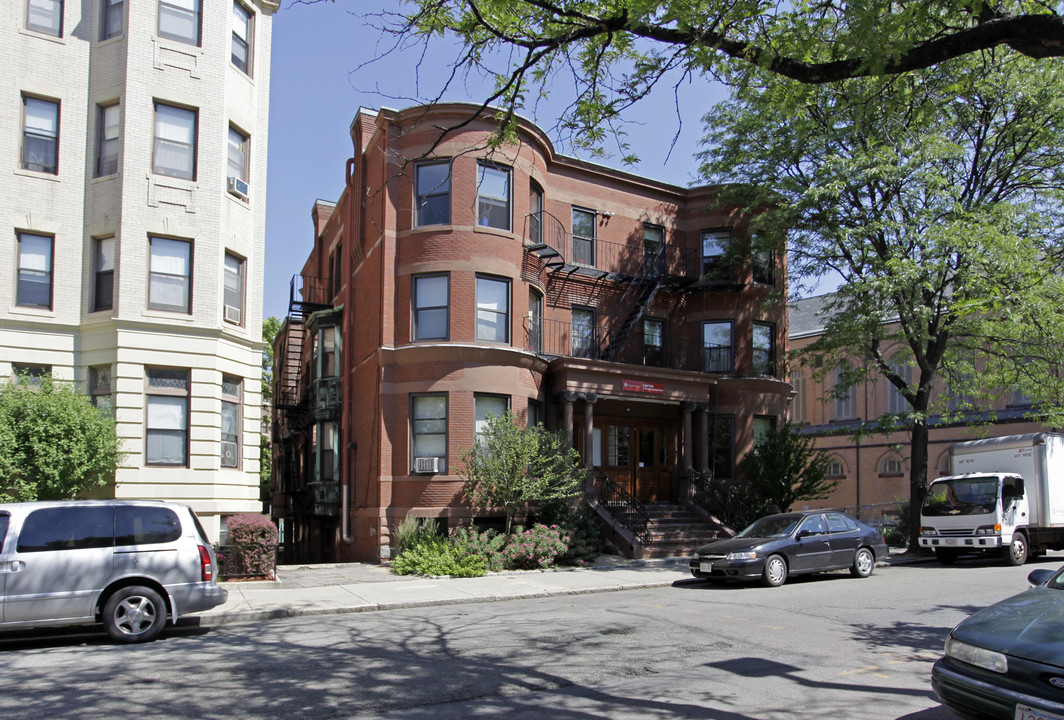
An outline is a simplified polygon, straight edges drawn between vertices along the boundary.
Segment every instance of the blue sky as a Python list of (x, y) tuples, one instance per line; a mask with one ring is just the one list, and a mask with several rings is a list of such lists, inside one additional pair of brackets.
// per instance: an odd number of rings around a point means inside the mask
[[(301, 268), (312, 246), (311, 208), (316, 199), (336, 201), (343, 191), (345, 163), (353, 151), (348, 128), (359, 107), (400, 109), (437, 95), (442, 86), (445, 66), (455, 51), (441, 45), (424, 57), (419, 46), (359, 69), (390, 44), (358, 14), (397, 8), (396, 0), (341, 0), (308, 4), (284, 0), (273, 22), (264, 315), (287, 315), (290, 280)], [(724, 90), (703, 80), (684, 85), (677, 97), (684, 124), (680, 127), (672, 87), (667, 87), (641, 102), (628, 117), (630, 150), (641, 158), (640, 164), (622, 169), (681, 186), (695, 182), (702, 116), (715, 102), (724, 98)], [(482, 101), (491, 83), (473, 78), (455, 85), (443, 99), (453, 101)], [(559, 107), (541, 106), (537, 115), (525, 114), (547, 132), (554, 124)], [(571, 154), (558, 137), (552, 138), (559, 153)], [(680, 136), (667, 159), (669, 144), (679, 128)], [(598, 162), (622, 168), (617, 157)]]

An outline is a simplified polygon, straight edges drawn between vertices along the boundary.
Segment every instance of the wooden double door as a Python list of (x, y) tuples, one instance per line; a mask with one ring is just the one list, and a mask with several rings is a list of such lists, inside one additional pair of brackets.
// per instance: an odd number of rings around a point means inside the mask
[(595, 438), (595, 463), (611, 478), (643, 502), (666, 502), (672, 500), (673, 472), (677, 454), (675, 429), (664, 423), (628, 420), (596, 419)]

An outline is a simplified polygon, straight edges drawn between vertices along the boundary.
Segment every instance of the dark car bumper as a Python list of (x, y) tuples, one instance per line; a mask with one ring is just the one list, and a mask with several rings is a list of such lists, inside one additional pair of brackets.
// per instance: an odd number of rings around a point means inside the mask
[(976, 676), (963, 664), (944, 657), (935, 663), (932, 669), (932, 688), (941, 700), (957, 715), (968, 720), (984, 720), (989, 719), (1014, 720), (1017, 703), (1064, 717), (1064, 703), (1055, 702), (1015, 688), (1003, 687)]
[[(690, 562), (690, 571), (694, 577), (709, 579), (725, 580), (729, 579), (738, 580), (749, 580), (761, 577), (764, 564), (764, 558), (758, 558), (746, 560), (703, 559), (695, 558)], [(711, 572), (705, 572), (702, 568), (703, 563), (709, 563), (712, 567)]]

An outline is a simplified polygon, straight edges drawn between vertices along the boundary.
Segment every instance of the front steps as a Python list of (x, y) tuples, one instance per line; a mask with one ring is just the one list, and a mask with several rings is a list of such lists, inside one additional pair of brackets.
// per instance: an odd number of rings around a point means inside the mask
[(661, 503), (650, 503), (646, 505), (651, 517), (648, 527), (651, 538), (650, 544), (644, 547), (643, 558), (661, 558), (693, 556), (698, 547), (718, 539), (729, 537), (733, 534), (725, 527), (708, 519), (701, 513), (677, 504)]

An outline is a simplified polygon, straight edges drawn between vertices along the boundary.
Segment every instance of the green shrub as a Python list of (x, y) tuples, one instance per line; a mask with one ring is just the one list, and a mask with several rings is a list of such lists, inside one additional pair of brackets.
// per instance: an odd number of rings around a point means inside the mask
[(446, 538), (432, 535), (422, 537), (392, 561), (393, 570), (400, 575), (416, 574), (427, 575), (447, 575), (455, 577), (478, 577), (487, 573), (481, 558), (474, 556), (460, 557), (454, 545)]
[(437, 537), (439, 533), (439, 527), (437, 521), (433, 518), (419, 518), (407, 515), (395, 529), (395, 540), (396, 554), (400, 555), (414, 546), (423, 539)]
[(458, 527), (453, 530), (451, 538), (459, 558), (475, 557), (481, 559), (487, 571), (501, 571), (504, 567), (504, 560), (502, 552), (506, 544), (506, 536), (493, 529), (489, 529), (483, 532), (478, 532), (476, 528)]
[(548, 567), (554, 564), (556, 558), (567, 549), (569, 542), (569, 533), (555, 524), (550, 526), (536, 524), (530, 529), (512, 534), (502, 553), (506, 569), (536, 569)]

